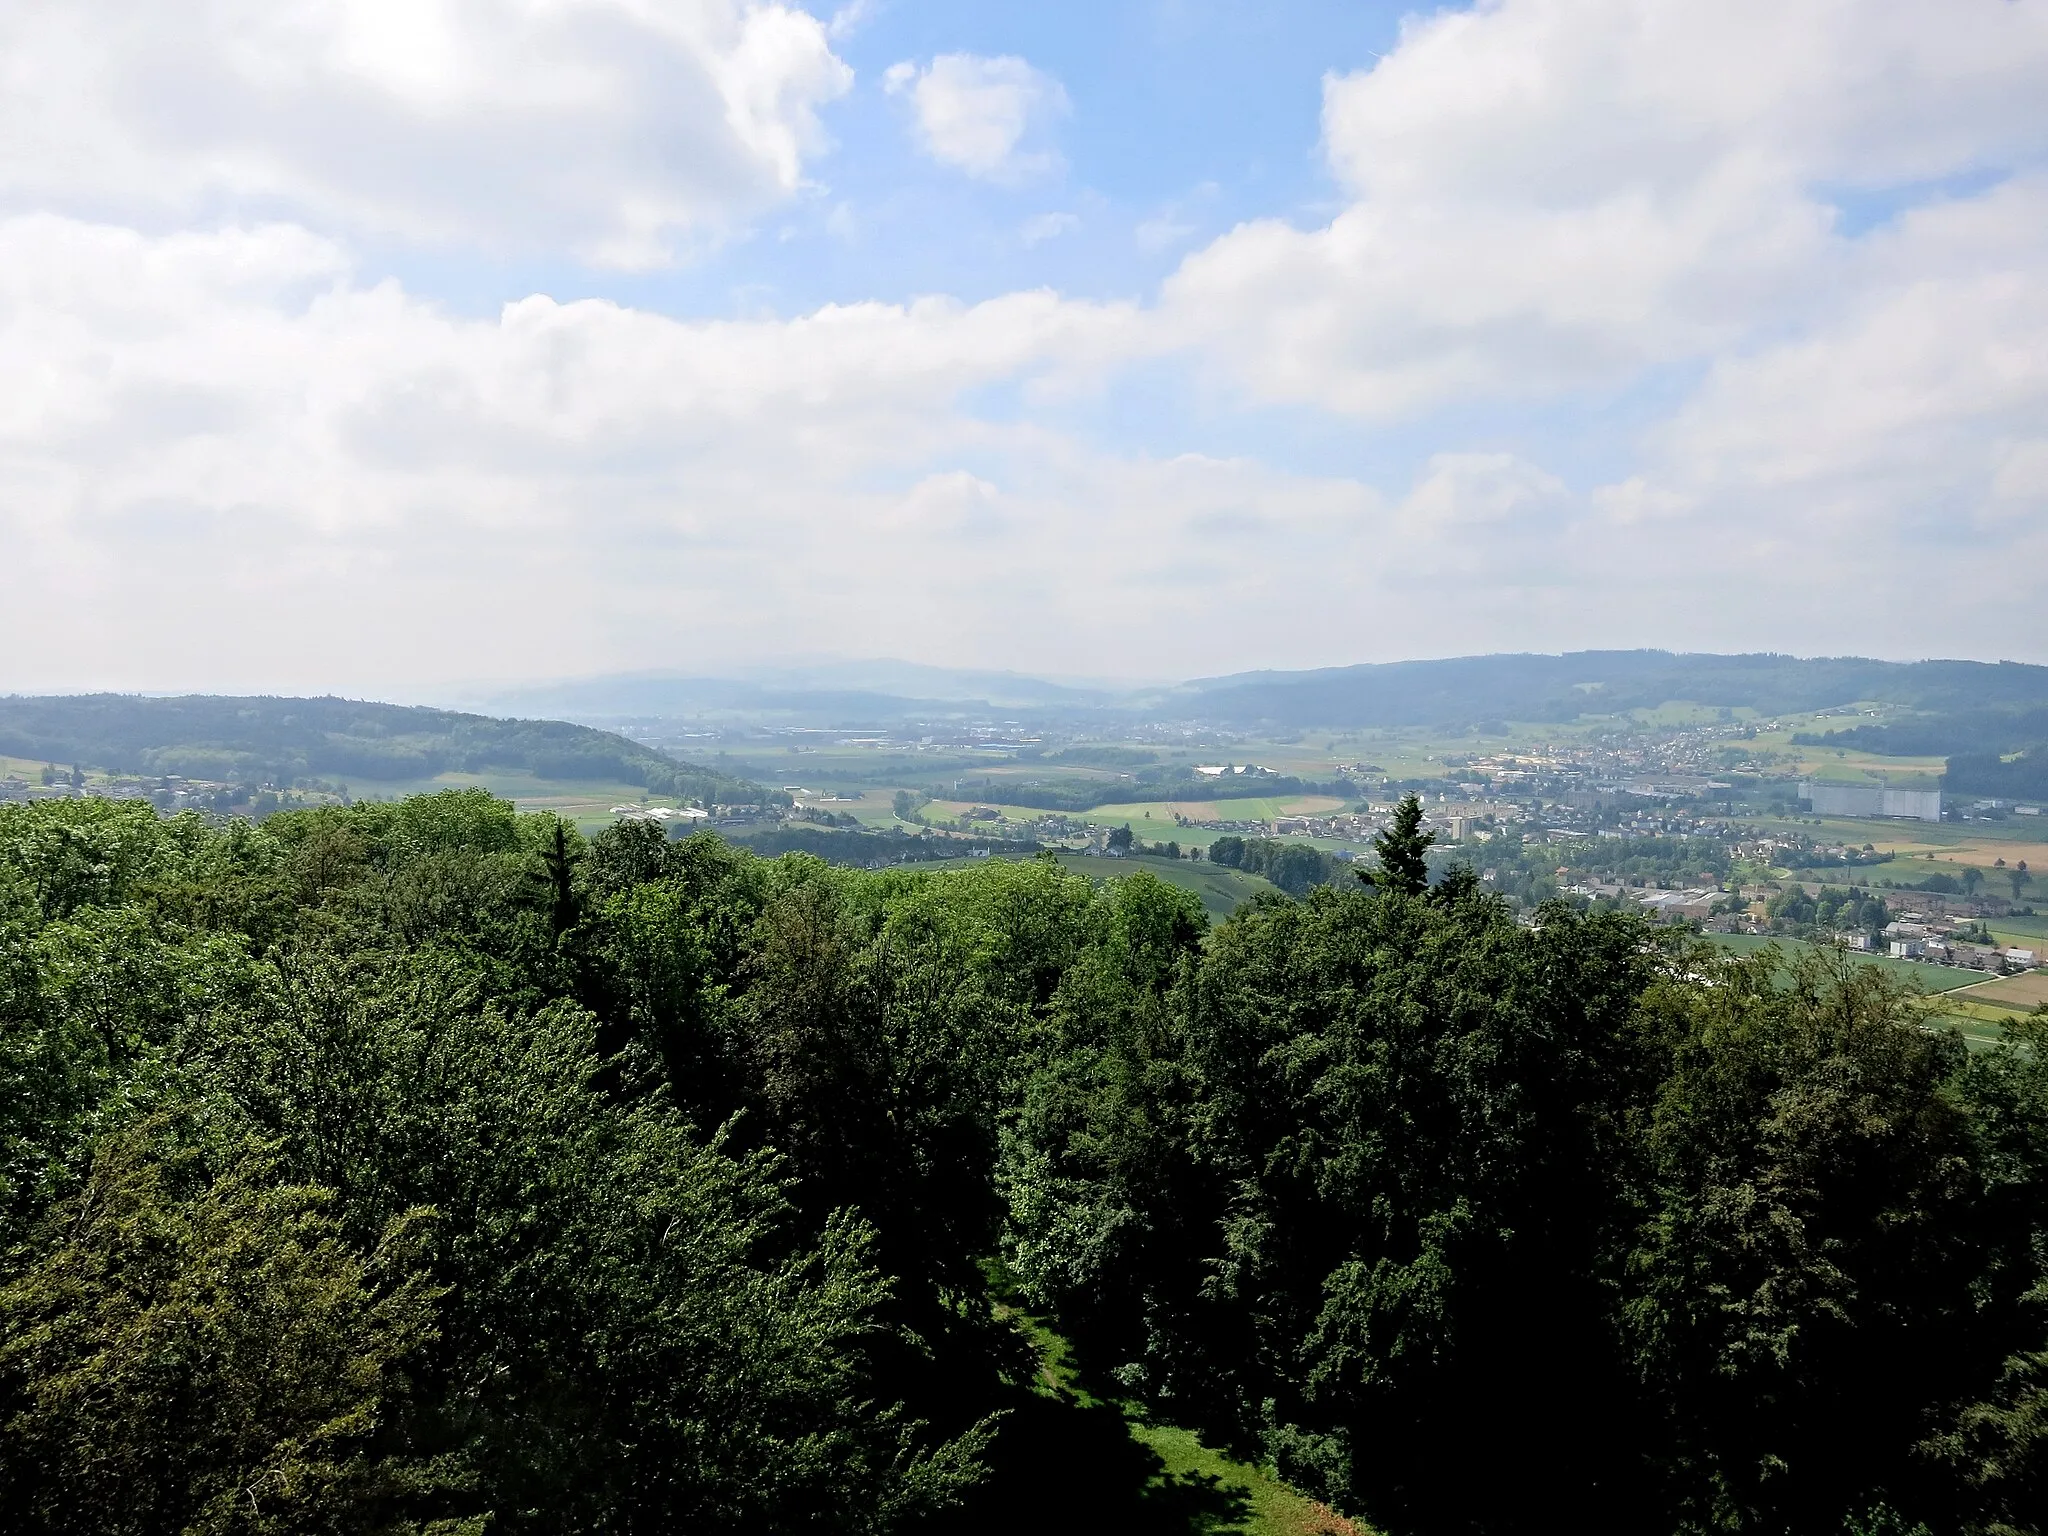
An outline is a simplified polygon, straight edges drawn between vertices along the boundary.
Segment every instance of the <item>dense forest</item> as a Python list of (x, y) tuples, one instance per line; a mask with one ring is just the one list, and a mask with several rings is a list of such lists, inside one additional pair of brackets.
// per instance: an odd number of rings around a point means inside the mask
[(198, 696), (155, 698), (108, 694), (71, 697), (0, 697), (0, 754), (62, 764), (81, 763), (129, 774), (291, 785), (309, 780), (366, 782), (416, 780), (450, 772), (525, 771), (542, 778), (641, 786), (658, 793), (713, 803), (752, 804), (787, 801), (779, 792), (673, 759), (620, 735), (559, 721), (498, 719), (449, 711), (338, 699)]
[(1842, 747), (1895, 756), (1944, 756), (1947, 760), (1942, 787), (1947, 793), (2022, 798), (2048, 798), (2048, 706), (1935, 712), (1885, 725), (1868, 725), (1832, 732), (1799, 734), (1796, 743)]
[(1040, 857), (947, 870), (850, 870), (624, 822), (594, 839), (473, 790), (225, 824), (92, 798), (0, 807), (0, 1503), (16, 1532), (817, 1532), (1132, 1530), (1114, 1511), (1047, 1503), (1079, 1474), (1038, 1440), (1025, 1314), (1064, 1334), (1089, 1378), (1246, 1454), (1386, 1532), (2040, 1532), (2048, 1488), (2048, 1021), (1973, 1055), (1876, 969), (1729, 957), (1626, 916), (1547, 908), (1527, 926), (1458, 868), (1429, 885), (1413, 816), (1384, 837), (1374, 877), (1259, 899), (1212, 928), (1194, 898), (1142, 873), (1097, 886)]

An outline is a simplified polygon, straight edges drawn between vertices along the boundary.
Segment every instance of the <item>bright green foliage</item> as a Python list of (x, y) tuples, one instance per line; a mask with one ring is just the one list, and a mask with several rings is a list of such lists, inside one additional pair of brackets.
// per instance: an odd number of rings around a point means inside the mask
[(0, 1498), (25, 1532), (341, 1532), (397, 1529), (407, 1511), (444, 1502), (434, 1467), (390, 1451), (387, 1421), (405, 1394), (402, 1366), (432, 1335), (433, 1290), (416, 1247), (417, 1214), (394, 1219), (368, 1253), (346, 1245), (330, 1215), (329, 1191), (281, 1182), (272, 1163), (251, 1146), (209, 1183), (194, 1153), (176, 1147), (162, 1121), (150, 1121), (103, 1141), (81, 1193), (52, 1210), (50, 1244), (0, 1292), (0, 1408), (8, 1452), (0, 1467)]

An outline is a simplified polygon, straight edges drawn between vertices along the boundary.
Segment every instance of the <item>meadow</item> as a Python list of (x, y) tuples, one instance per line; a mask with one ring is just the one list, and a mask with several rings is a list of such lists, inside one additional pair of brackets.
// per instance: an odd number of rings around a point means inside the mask
[[(1965, 968), (1926, 964), (1851, 950), (1835, 951), (1857, 964), (1871, 966), (1917, 984), (1930, 994), (1938, 994), (1982, 982), (1986, 973)], [(1789, 956), (1806, 951), (1826, 951), (1829, 947), (1810, 944), (1800, 940), (1735, 934), (1711, 935), (1716, 944), (1740, 954), (1750, 954), (1774, 944)]]

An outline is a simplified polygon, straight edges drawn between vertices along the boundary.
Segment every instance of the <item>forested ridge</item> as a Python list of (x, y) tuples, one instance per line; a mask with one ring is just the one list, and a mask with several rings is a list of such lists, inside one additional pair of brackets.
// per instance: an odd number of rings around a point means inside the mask
[(557, 720), (505, 720), (453, 711), (333, 698), (189, 696), (158, 698), (105, 694), (68, 697), (0, 697), (0, 754), (64, 764), (80, 763), (127, 774), (166, 775), (291, 785), (303, 780), (402, 781), (433, 777), (445, 772), (525, 771), (546, 779), (640, 785), (659, 793), (731, 804), (786, 803), (787, 796), (700, 766), (679, 762), (621, 735)]
[(1297, 727), (1425, 725), (1492, 720), (1572, 721), (1582, 714), (1651, 709), (1670, 701), (1752, 709), (1769, 716), (1875, 701), (1935, 712), (2039, 708), (2048, 703), (2048, 667), (2025, 663), (1934, 660), (1900, 663), (1853, 657), (1802, 658), (1770, 653), (1727, 655), (1640, 650), (1478, 656), (1368, 664), (1297, 672), (1249, 673), (1190, 682), (1167, 695), (1184, 713), (1231, 721)]
[(2048, 1492), (2048, 1022), (1974, 1056), (1877, 970), (1733, 959), (1628, 917), (1547, 908), (1526, 927), (1459, 869), (1427, 886), (1416, 809), (1383, 840), (1376, 879), (1260, 899), (1213, 928), (1193, 897), (1142, 873), (1096, 886), (1045, 859), (863, 872), (624, 822), (593, 840), (475, 790), (222, 823), (93, 798), (0, 806), (0, 1507), (20, 1532), (994, 1531), (1128, 1529), (1102, 1510), (1045, 1503), (1070, 1466), (1029, 1464), (1027, 1310), (1066, 1335), (1090, 1380), (1252, 1457), (1386, 1532), (2040, 1532)]

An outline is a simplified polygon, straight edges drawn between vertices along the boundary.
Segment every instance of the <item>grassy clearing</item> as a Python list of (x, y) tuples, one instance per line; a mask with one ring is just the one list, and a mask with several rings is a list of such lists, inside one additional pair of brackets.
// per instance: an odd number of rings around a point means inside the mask
[(1061, 866), (1094, 879), (1124, 877), (1142, 871), (1196, 894), (1213, 920), (1228, 917), (1241, 903), (1260, 893), (1277, 893), (1277, 888), (1262, 876), (1228, 868), (1185, 860), (1175, 861), (1148, 857), (1121, 859), (1079, 854), (1058, 854)]
[(1009, 1311), (1039, 1351), (1040, 1367), (1027, 1400), (1014, 1408), (997, 1446), (995, 1483), (982, 1507), (967, 1512), (976, 1533), (1053, 1531), (1141, 1536), (1370, 1536), (1367, 1528), (1309, 1500), (1257, 1467), (1207, 1444), (1193, 1431), (1151, 1419), (1133, 1404), (1096, 1395), (1082, 1380), (1066, 1341), (1032, 1317)]

